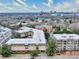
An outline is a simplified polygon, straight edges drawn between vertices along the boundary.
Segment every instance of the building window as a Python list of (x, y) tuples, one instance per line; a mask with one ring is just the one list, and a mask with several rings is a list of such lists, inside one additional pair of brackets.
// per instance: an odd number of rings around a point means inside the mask
[(36, 47), (37, 51), (39, 48), (37, 45)]
[(78, 41), (78, 46), (79, 44), (79, 39)]
[(65, 46), (66, 45), (66, 41), (64, 41)]
[(28, 46), (25, 46), (25, 49), (28, 49)]
[(25, 37), (25, 33), (21, 33), (20, 35), (22, 39), (23, 38)]
[(28, 37), (31, 38), (32, 38), (33, 34), (33, 32), (31, 31), (28, 32)]
[(66, 50), (66, 46), (64, 46), (63, 50)]
[(28, 37), (28, 33), (25, 33), (25, 37), (27, 38)]
[(74, 46), (74, 50), (76, 50), (76, 46)]

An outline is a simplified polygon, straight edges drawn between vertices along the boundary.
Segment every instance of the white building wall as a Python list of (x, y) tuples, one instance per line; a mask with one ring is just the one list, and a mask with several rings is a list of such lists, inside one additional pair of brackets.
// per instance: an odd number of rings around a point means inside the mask
[(0, 47), (3, 43), (4, 45), (4, 42), (11, 38), (12, 34), (12, 33), (11, 29), (3, 27), (0, 27)]
[(78, 50), (79, 48), (78, 40), (74, 40), (69, 42), (67, 40), (65, 45), (64, 42), (65, 41), (59, 42), (57, 40), (57, 45), (58, 45), (57, 49), (60, 50), (64, 50), (64, 49), (64, 45), (66, 48), (65, 49), (68, 50)]

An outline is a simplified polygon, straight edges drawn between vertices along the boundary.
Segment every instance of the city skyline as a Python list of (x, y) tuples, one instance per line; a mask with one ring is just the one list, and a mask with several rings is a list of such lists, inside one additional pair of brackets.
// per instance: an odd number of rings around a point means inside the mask
[(79, 0), (0, 0), (0, 12), (38, 12), (43, 11), (47, 12), (51, 11), (64, 12), (76, 12), (78, 10), (79, 4)]

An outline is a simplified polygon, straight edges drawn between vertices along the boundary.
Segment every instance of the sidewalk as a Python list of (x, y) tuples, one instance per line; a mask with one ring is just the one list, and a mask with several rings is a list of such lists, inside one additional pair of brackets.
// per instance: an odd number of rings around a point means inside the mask
[[(37, 59), (79, 59), (79, 56), (66, 56), (62, 55), (58, 56), (54, 56), (50, 57), (46, 56), (47, 55), (43, 53), (41, 54), (40, 55), (40, 56), (34, 58)], [(30, 54), (17, 54), (15, 55), (14, 55), (10, 57), (2, 57), (0, 54), (0, 59), (30, 59), (31, 58)]]

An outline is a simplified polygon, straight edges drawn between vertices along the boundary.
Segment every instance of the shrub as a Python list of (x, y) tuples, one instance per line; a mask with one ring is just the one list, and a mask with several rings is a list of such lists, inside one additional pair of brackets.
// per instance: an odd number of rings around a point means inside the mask
[(1, 54), (3, 57), (7, 57), (11, 56), (12, 52), (8, 46), (9, 45), (3, 45), (1, 49)]
[(1, 46), (0, 49), (0, 56), (1, 54), (2, 50), (1, 52)]
[(32, 51), (31, 52), (31, 56), (36, 57), (34, 56), (38, 56), (39, 52), (36, 50)]
[(49, 56), (53, 56), (56, 52), (56, 46), (57, 48), (56, 43), (54, 40), (49, 40), (48, 43), (48, 47), (46, 51), (46, 54)]

